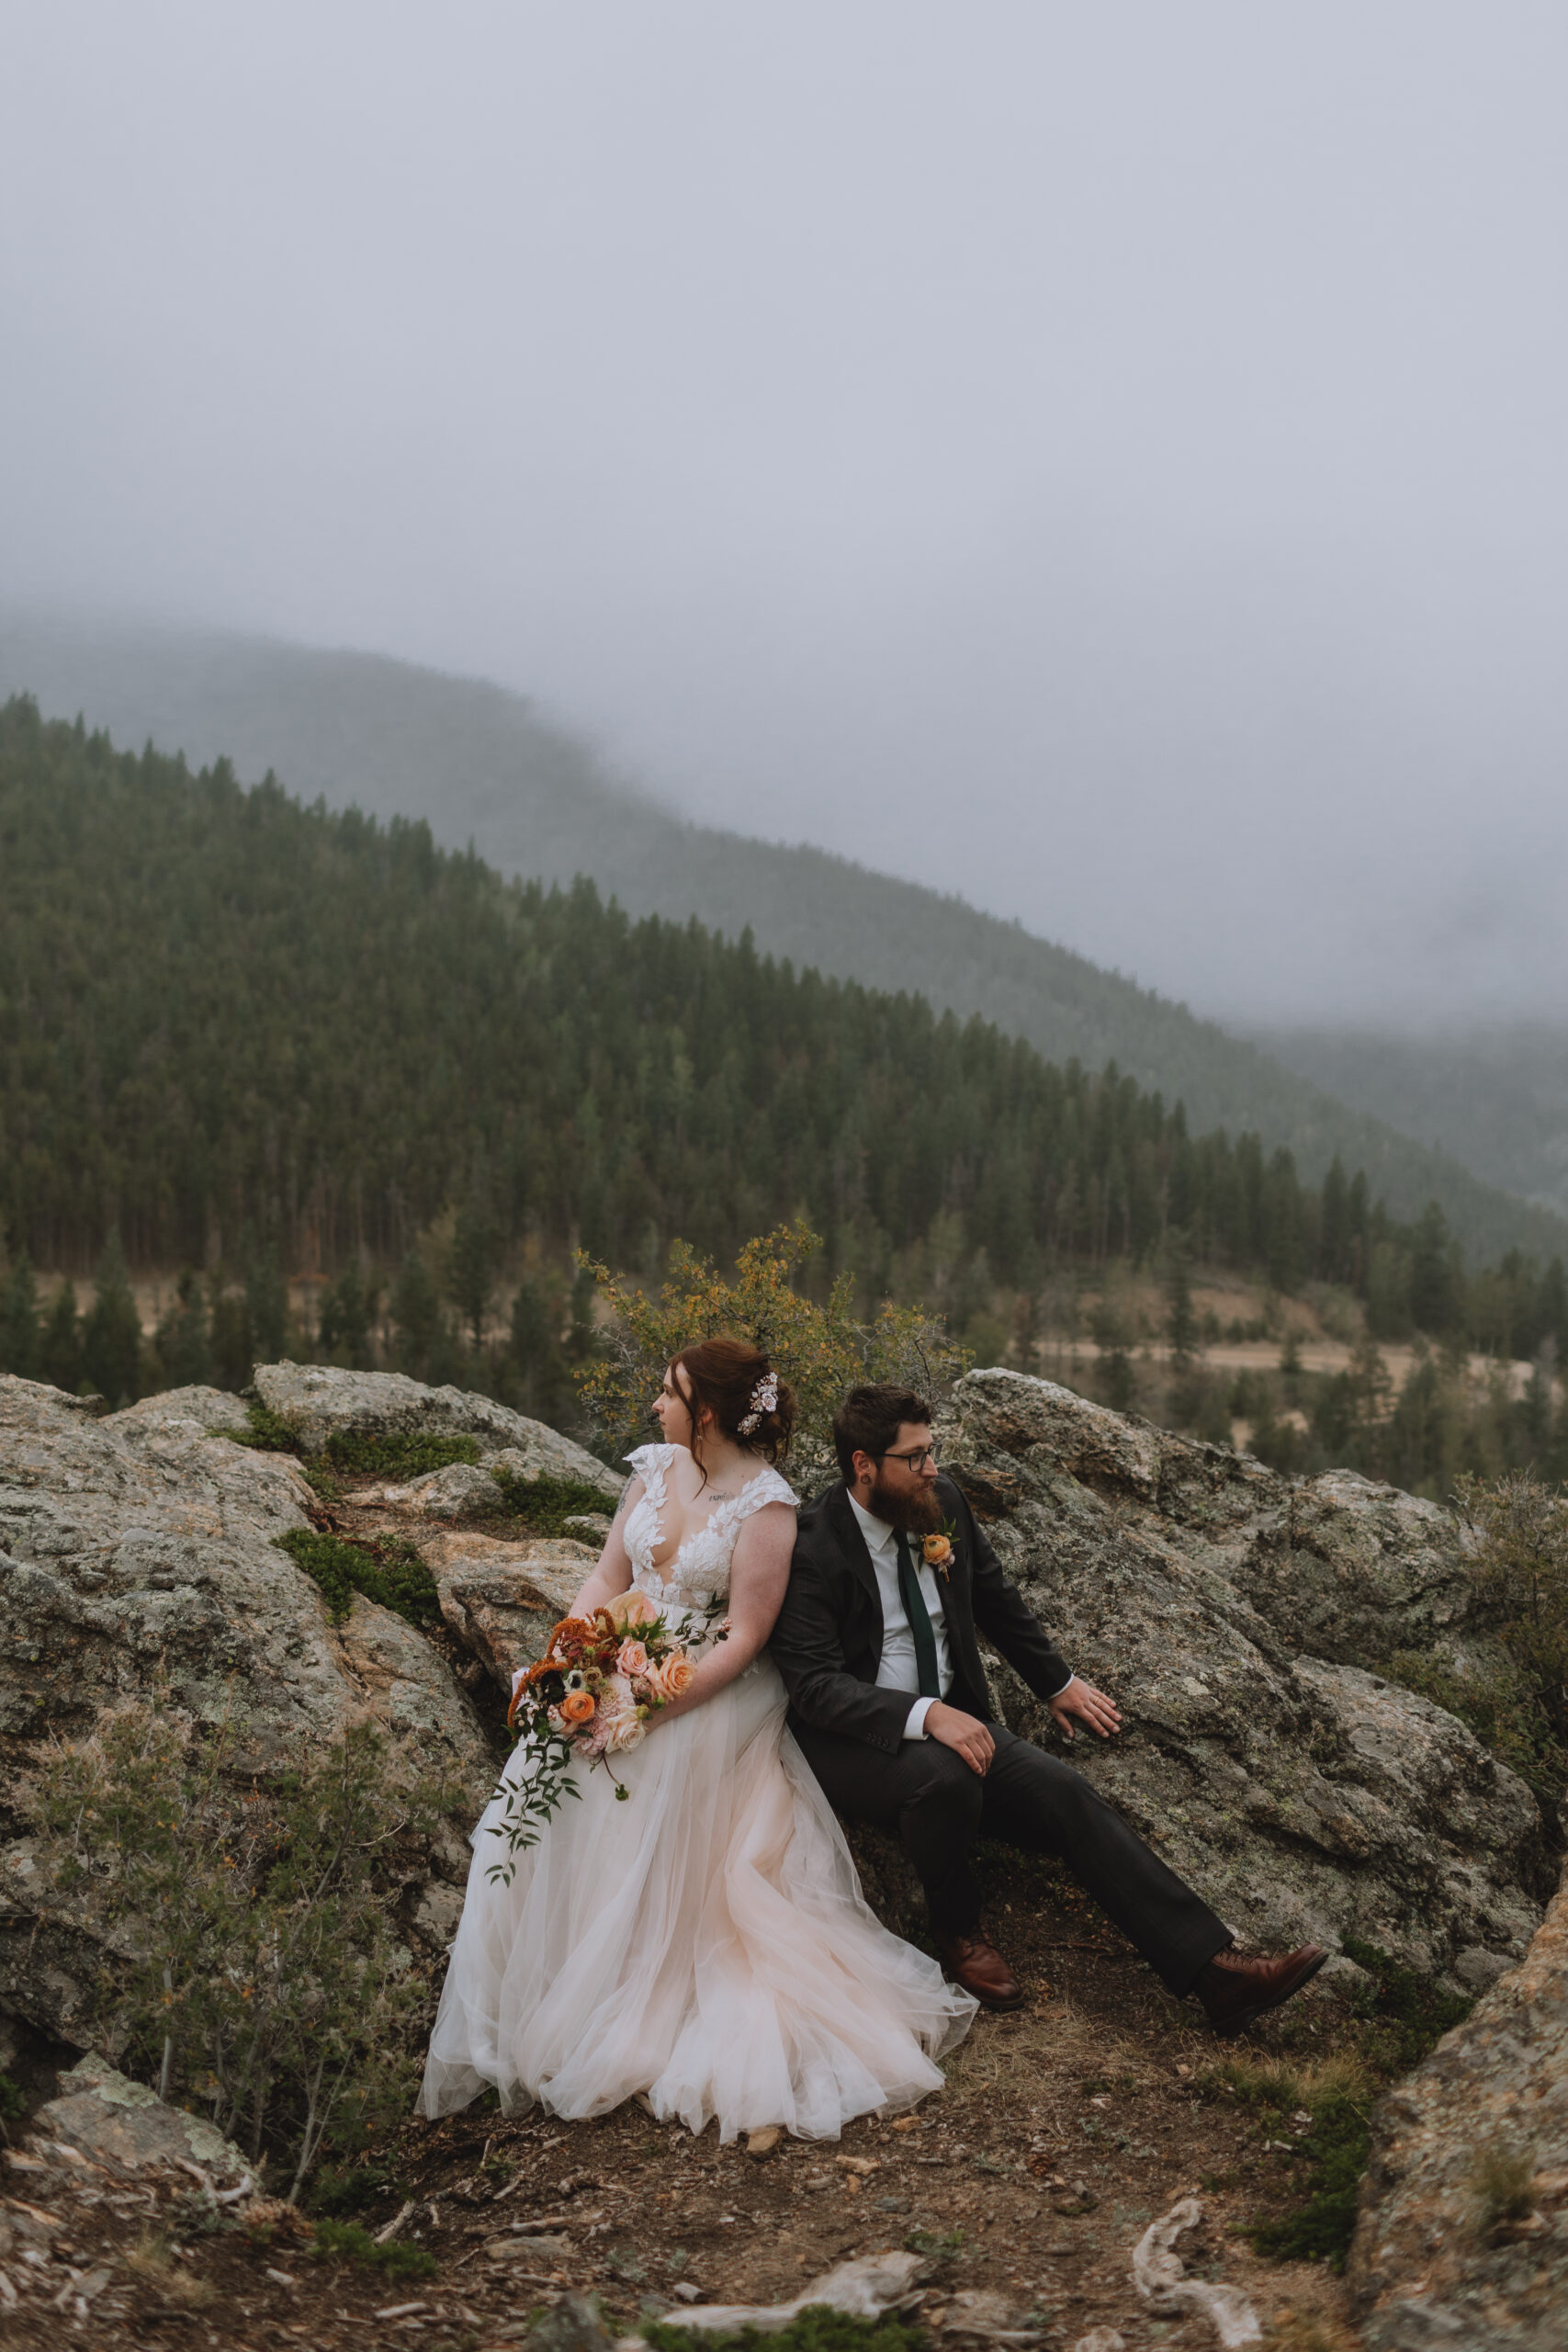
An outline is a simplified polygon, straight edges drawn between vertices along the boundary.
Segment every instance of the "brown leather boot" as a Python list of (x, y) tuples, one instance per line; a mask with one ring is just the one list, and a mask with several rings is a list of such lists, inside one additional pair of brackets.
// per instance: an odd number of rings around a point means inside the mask
[(1201, 1969), (1192, 1987), (1217, 2035), (1227, 2038), (1244, 2030), (1258, 2016), (1282, 2004), (1305, 1985), (1323, 1965), (1328, 1955), (1324, 1947), (1309, 1944), (1285, 1955), (1268, 1959), (1244, 1956), (1233, 1950), (1222, 1951)]
[(1023, 2006), (1026, 1995), (997, 1951), (975, 1934), (933, 1938), (946, 1974), (989, 2009), (1006, 2011)]

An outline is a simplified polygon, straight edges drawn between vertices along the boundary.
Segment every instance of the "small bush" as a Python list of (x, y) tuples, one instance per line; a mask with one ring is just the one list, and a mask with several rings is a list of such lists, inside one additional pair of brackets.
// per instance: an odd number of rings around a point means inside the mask
[(347, 2167), (326, 2164), (317, 2173), (308, 2202), (314, 2215), (340, 2217), (357, 2214), (387, 2196), (400, 2194), (401, 2185), (393, 2174), (374, 2163)]
[(376, 1475), (390, 1480), (408, 1480), (456, 1464), (477, 1464), (479, 1451), (477, 1440), (469, 1434), (441, 1434), (415, 1431), (376, 1434), (352, 1430), (333, 1431), (324, 1449), (328, 1459), (336, 1469), (347, 1475)]
[(380, 2244), (358, 2223), (324, 2219), (317, 2223), (311, 2251), (317, 2256), (347, 2259), (378, 2269), (394, 2278), (415, 2278), (434, 2276), (439, 2267), (430, 2252), (406, 2240), (392, 2239)]
[(318, 1584), (327, 1600), (333, 1623), (342, 1623), (349, 1613), (355, 1591), (419, 1626), (434, 1623), (440, 1618), (439, 1598), (434, 1579), (413, 1546), (402, 1538), (377, 1538), (353, 1543), (315, 1530), (291, 1530), (274, 1540)]
[(412, 1757), (367, 1724), (310, 1750), (266, 1785), (232, 1772), (224, 1733), (198, 1729), (169, 1707), (133, 1703), (106, 1712), (91, 1739), (57, 1746), (18, 1787), (18, 1806), (39, 1831), (40, 1858), (62, 1891), (91, 1883), (107, 1955), (90, 2020), (104, 2047), (122, 2050), (127, 2072), (161, 2085), (165, 2098), (206, 2103), (216, 2125), (252, 2158), (286, 2157), (296, 2198), (328, 2142), (403, 2106), (410, 2092), (413, 2030), (427, 1994), (398, 1940), (388, 1900), (401, 1842), (421, 1839), (432, 1832), (446, 1792), (422, 1778)]

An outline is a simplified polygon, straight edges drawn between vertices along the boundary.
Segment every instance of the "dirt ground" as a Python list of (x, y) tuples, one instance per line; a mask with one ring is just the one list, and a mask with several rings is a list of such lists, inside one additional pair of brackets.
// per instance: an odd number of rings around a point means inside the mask
[(404, 2279), (317, 2252), (289, 2208), (257, 2224), (201, 2233), (192, 2179), (119, 2180), (10, 2130), (0, 2211), (0, 2268), (14, 2284), (0, 2306), (0, 2342), (19, 2347), (94, 2346), (349, 2346), (380, 2335), (468, 2352), (519, 2341), (532, 2314), (570, 2288), (592, 2291), (627, 2330), (648, 2302), (784, 2301), (838, 2260), (910, 2244), (931, 2253), (933, 2273), (920, 2316), (940, 2335), (951, 2296), (966, 2288), (999, 2293), (1044, 2346), (1071, 2346), (1096, 2326), (1115, 2328), (1127, 2346), (1213, 2345), (1209, 2323), (1153, 2320), (1134, 2292), (1129, 2256), (1144, 2228), (1184, 2194), (1201, 2199), (1204, 2226), (1179, 2245), (1190, 2274), (1229, 2280), (1247, 2292), (1274, 2341), (1349, 2347), (1340, 2286), (1320, 2264), (1277, 2265), (1254, 2254), (1238, 2227), (1287, 2209), (1302, 2161), (1213, 2076), (1226, 2053), (1325, 2055), (1355, 2029), (1331, 1995), (1301, 1998), (1242, 2043), (1217, 2044), (1192, 2006), (1172, 2002), (1113, 1930), (1049, 1869), (1007, 1857), (1008, 1892), (988, 1924), (1031, 1989), (1028, 2008), (1010, 2018), (982, 2015), (949, 2066), (947, 2085), (909, 2117), (857, 2122), (837, 2144), (787, 2142), (764, 2160), (655, 2121), (634, 2103), (592, 2123), (504, 2118), (481, 2106), (434, 2127), (412, 2120), (375, 2154), (386, 2185), (354, 2218), (372, 2233), (387, 2226), (435, 2259), (434, 2276)]

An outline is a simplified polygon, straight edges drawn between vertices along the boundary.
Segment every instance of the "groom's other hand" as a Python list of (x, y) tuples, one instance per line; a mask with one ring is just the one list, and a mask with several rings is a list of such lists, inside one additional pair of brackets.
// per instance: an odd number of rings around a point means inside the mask
[(995, 1754), (994, 1738), (985, 1723), (944, 1702), (936, 1700), (930, 1707), (923, 1722), (926, 1734), (953, 1749), (978, 1775), (985, 1776)]
[(1066, 1687), (1048, 1702), (1049, 1712), (1069, 1742), (1076, 1738), (1073, 1717), (1083, 1722), (1103, 1739), (1121, 1730), (1122, 1718), (1114, 1703), (1103, 1693), (1075, 1675)]

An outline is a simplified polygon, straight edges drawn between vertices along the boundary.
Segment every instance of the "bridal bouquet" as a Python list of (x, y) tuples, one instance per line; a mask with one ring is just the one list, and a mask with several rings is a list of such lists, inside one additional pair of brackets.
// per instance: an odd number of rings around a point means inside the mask
[[(505, 1796), (502, 1820), (491, 1825), (491, 1833), (506, 1838), (510, 1860), (491, 1867), (486, 1874), (510, 1883), (518, 1850), (536, 1842), (539, 1830), (565, 1796), (581, 1793), (569, 1771), (574, 1757), (612, 1770), (609, 1759), (628, 1754), (646, 1736), (648, 1718), (688, 1690), (696, 1669), (691, 1652), (693, 1624), (677, 1636), (648, 1597), (635, 1588), (585, 1617), (570, 1617), (556, 1624), (543, 1657), (514, 1675), (507, 1724), (521, 1734), (513, 1760), (516, 1777), (503, 1779), (496, 1794)], [(712, 1629), (699, 1618), (694, 1625), (698, 1637), (725, 1638), (728, 1620)], [(625, 1802), (630, 1792), (616, 1779), (615, 1796)]]

